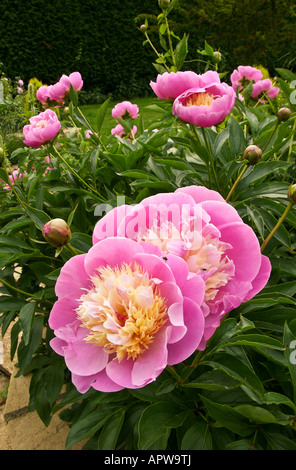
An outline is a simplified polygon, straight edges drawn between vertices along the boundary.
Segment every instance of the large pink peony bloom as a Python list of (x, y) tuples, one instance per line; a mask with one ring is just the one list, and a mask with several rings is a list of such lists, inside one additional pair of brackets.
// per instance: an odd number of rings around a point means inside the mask
[(225, 314), (256, 295), (266, 284), (269, 278), (271, 269), (269, 259), (261, 254), (259, 242), (251, 227), (245, 224), (235, 209), (223, 199), (218, 192), (197, 185), (178, 189), (173, 193), (162, 193), (145, 199), (136, 206), (122, 205), (109, 212), (96, 224), (93, 235), (93, 244), (111, 236), (123, 236), (137, 241), (142, 244), (148, 242), (160, 248), (167, 261), (177, 256), (186, 262), (187, 266), (192, 274), (197, 274), (204, 280), (206, 288), (202, 309), (205, 317), (205, 333), (200, 349), (212, 335)]
[(181, 71), (177, 72), (172, 72), (170, 73), (166, 72), (162, 74), (157, 76), (156, 82), (150, 82), (151, 87), (158, 98), (168, 100), (173, 100), (181, 94), (187, 90), (195, 87), (199, 88), (212, 83), (220, 83), (220, 79), (218, 73), (214, 71), (209, 71), (203, 74), (199, 75), (194, 72), (190, 71)]
[(27, 145), (31, 147), (38, 147), (48, 142), (54, 138), (61, 128), (61, 124), (55, 112), (50, 109), (46, 109), (45, 111), (36, 116), (29, 118), (30, 124), (24, 126), (23, 131), (25, 138), (23, 142)]
[(263, 77), (261, 70), (251, 66), (245, 66), (241, 65), (235, 70), (234, 70), (230, 77), (233, 89), (236, 90), (239, 86), (239, 90), (240, 92), (251, 82), (257, 82), (257, 81), (262, 79)]
[(57, 353), (64, 356), (66, 364), (72, 374), (72, 380), (79, 392), (84, 393), (91, 387), (101, 391), (111, 392), (126, 388), (138, 388), (144, 386), (157, 378), (167, 365), (173, 365), (186, 359), (198, 348), (204, 332), (204, 317), (200, 308), (205, 292), (204, 282), (199, 275), (190, 274), (186, 262), (177, 256), (171, 256), (166, 262), (162, 257), (162, 251), (156, 246), (149, 243), (142, 244), (126, 238), (112, 237), (96, 243), (86, 254), (74, 256), (63, 267), (56, 284), (56, 294), (58, 298), (50, 314), (49, 323), (55, 334), (50, 344)]
[(253, 85), (253, 90), (251, 94), (251, 97), (257, 99), (255, 98), (259, 98), (264, 92), (269, 99), (275, 98), (278, 94), (280, 90), (279, 87), (276, 87), (272, 85), (272, 81), (269, 79), (265, 79), (257, 82)]
[(127, 101), (122, 101), (124, 102), (117, 103), (113, 109), (112, 110), (112, 114), (113, 118), (117, 119), (118, 118), (131, 117), (129, 118), (135, 119), (138, 117), (139, 109), (137, 105), (138, 104), (132, 104), (131, 102)]
[(173, 105), (173, 114), (177, 115), (183, 122), (192, 124), (203, 127), (209, 127), (221, 123), (232, 110), (235, 103), (235, 93), (232, 87), (229, 86), (225, 83), (216, 82), (211, 84), (189, 89), (176, 98)]

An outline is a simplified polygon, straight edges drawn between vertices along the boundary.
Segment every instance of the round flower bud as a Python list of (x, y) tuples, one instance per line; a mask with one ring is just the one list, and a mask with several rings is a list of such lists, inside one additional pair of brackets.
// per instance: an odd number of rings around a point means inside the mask
[(168, 8), (170, 4), (170, 0), (158, 0), (158, 5), (159, 3), (160, 8), (164, 10)]
[(295, 203), (296, 203), (296, 184), (291, 184), (289, 187), (287, 195), (288, 198)]
[(71, 237), (71, 232), (69, 226), (63, 219), (57, 218), (46, 223), (43, 227), (42, 232), (44, 237), (49, 244), (55, 247), (60, 247), (66, 245), (70, 241)]
[(290, 118), (292, 113), (290, 109), (286, 107), (283, 107), (278, 111), (277, 116), (279, 121), (286, 121)]
[(140, 29), (141, 32), (145, 33), (147, 30), (147, 28), (145, 24), (142, 24), (139, 29)]
[(0, 149), (0, 161), (4, 158), (5, 154), (5, 152), (3, 148), (1, 146)]
[(222, 56), (220, 52), (219, 51), (215, 51), (213, 54), (213, 58), (215, 63), (219, 63), (222, 59)]
[(258, 163), (262, 156), (262, 152), (261, 148), (255, 145), (249, 145), (245, 150), (243, 156), (244, 159), (247, 160), (249, 165), (254, 165), (257, 163)]

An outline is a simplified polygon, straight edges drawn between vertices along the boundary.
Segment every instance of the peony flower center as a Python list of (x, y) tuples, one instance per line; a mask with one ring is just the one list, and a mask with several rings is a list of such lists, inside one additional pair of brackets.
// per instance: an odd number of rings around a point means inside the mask
[(41, 127), (43, 130), (47, 125), (47, 120), (40, 120), (36, 122), (35, 125), (37, 127)]
[(198, 273), (204, 279), (206, 288), (205, 297), (205, 302), (217, 301), (217, 296), (220, 287), (225, 286), (235, 273), (235, 269), (233, 261), (228, 258), (226, 252), (233, 246), (220, 240), (220, 233), (217, 228), (210, 224), (204, 226), (197, 230), (193, 217), (189, 222), (183, 221), (181, 231), (169, 221), (167, 224), (158, 225), (157, 220), (153, 223), (150, 229), (146, 229), (143, 233), (138, 235), (138, 241), (144, 241), (152, 243), (156, 245), (162, 250), (164, 254), (173, 254), (182, 257), (187, 263), (190, 272)]
[(204, 105), (206, 106), (210, 106), (214, 100), (214, 95), (210, 93), (202, 92), (200, 93), (194, 93), (187, 98), (183, 104), (185, 107), (198, 106)]
[(134, 360), (140, 357), (154, 339), (159, 329), (163, 326), (167, 319), (167, 311), (165, 299), (161, 297), (160, 293), (155, 281), (137, 265), (130, 265), (124, 264), (119, 268), (107, 267), (99, 270), (99, 274), (92, 277), (93, 286), (79, 299), (80, 304), (76, 311), (82, 326), (88, 329), (89, 333), (85, 340), (103, 348), (109, 354), (115, 353), (119, 361), (125, 358)]

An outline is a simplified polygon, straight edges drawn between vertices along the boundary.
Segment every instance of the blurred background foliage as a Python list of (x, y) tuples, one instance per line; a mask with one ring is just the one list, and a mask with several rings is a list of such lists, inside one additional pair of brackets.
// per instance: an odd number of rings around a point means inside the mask
[[(116, 99), (121, 98), (130, 99), (151, 94), (149, 79), (155, 79), (156, 72), (152, 64), (154, 53), (148, 44), (142, 47), (145, 38), (139, 29), (147, 17), (151, 39), (158, 41), (157, 17), (160, 12), (157, 0), (113, 0), (111, 4), (109, 0), (56, 0), (51, 3), (44, 0), (0, 0), (0, 61), (5, 64), (5, 74), (10, 78), (21, 76), (27, 83), (31, 77), (36, 77), (46, 84), (55, 83), (63, 73), (68, 74), (75, 70), (80, 70), (85, 84), (81, 99), (86, 104), (97, 103), (100, 96), (111, 95)], [(200, 72), (205, 68), (196, 49), (203, 49), (205, 40), (223, 54), (223, 60), (219, 67), (220, 72), (229, 72), (226, 82), (233, 69), (240, 65), (261, 65), (268, 69), (271, 76), (275, 75), (275, 68), (283, 67), (295, 70), (296, 33), (295, 29), (296, 7), (294, 0), (243, 0), (239, 2), (232, 0), (180, 0), (169, 19), (174, 32), (180, 37), (189, 32), (189, 52), (183, 68)]]

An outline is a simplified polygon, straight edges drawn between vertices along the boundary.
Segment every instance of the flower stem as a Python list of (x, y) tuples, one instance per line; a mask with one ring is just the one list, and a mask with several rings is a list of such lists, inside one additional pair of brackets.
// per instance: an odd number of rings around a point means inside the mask
[(267, 141), (262, 149), (262, 153), (263, 153), (271, 140), (275, 133), (277, 129), (279, 124), (279, 120), (278, 119), (274, 128)]
[(105, 200), (105, 198), (92, 187), (84, 180), (80, 177), (80, 176), (69, 164), (60, 153), (54, 145), (52, 147), (58, 156), (61, 160), (73, 174), (76, 177), (86, 186), (92, 191), (98, 195), (101, 199)]
[(23, 295), (27, 298), (35, 299), (41, 302), (43, 302), (51, 305), (53, 304), (49, 301), (45, 299), (41, 299), (37, 296), (31, 293), (26, 292), (10, 284), (6, 281), (4, 279), (0, 278), (0, 283), (1, 283), (8, 288), (13, 290), (18, 293)]
[[(291, 136), (290, 142), (288, 155), (287, 162), (289, 163), (291, 158), (292, 150), (293, 146), (294, 138), (296, 127), (296, 119), (295, 119)], [(283, 181), (285, 181), (288, 169), (288, 167), (285, 171), (283, 178)]]
[(205, 142), (209, 157), (210, 161), (209, 162), (209, 166), (213, 173), (217, 188), (219, 191), (220, 189), (218, 178), (215, 170), (214, 161), (212, 153), (209, 142), (207, 138), (206, 132), (204, 128), (205, 127), (201, 127), (202, 132), (203, 136)]
[(76, 108), (77, 110), (80, 114), (83, 119), (86, 123), (93, 134), (96, 134), (97, 137), (100, 143), (100, 144), (104, 150), (104, 151), (108, 151), (107, 150), (105, 146), (102, 142), (100, 138), (97, 134), (95, 129), (93, 127), (89, 121), (85, 116), (79, 107), (77, 106)]
[(268, 236), (263, 242), (261, 246), (261, 252), (263, 252), (263, 251), (270, 240), (283, 222), (289, 212), (293, 206), (294, 205), (294, 201), (289, 201), (289, 203), (286, 208), (284, 212), (273, 229)]
[(177, 68), (175, 56), (171, 39), (171, 35), (169, 27), (168, 18), (167, 20), (167, 15), (168, 14), (164, 13), (165, 23), (166, 25), (166, 29), (168, 37), (169, 45), (172, 59), (173, 65), (175, 70), (173, 71), (177, 72)]
[(161, 60), (163, 65), (166, 69), (169, 73), (170, 71), (170, 70), (167, 66), (165, 60), (159, 53), (156, 49), (152, 42), (151, 41), (146, 31), (145, 32), (145, 36), (148, 42), (153, 50), (157, 56), (159, 60)]
[(226, 202), (228, 202), (236, 187), (239, 182), (244, 174), (248, 167), (248, 165), (245, 165), (243, 169), (234, 183), (226, 198)]
[(75, 256), (78, 255), (77, 251), (69, 244), (71, 243), (67, 243), (65, 246), (68, 250), (69, 251)]

